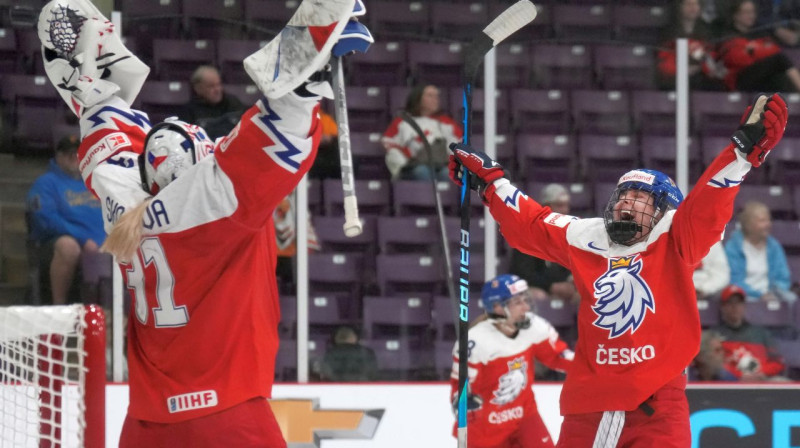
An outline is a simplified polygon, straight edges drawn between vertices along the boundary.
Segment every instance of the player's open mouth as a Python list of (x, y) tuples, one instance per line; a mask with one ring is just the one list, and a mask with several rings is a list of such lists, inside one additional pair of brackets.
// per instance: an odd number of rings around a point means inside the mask
[(635, 219), (631, 210), (620, 210), (620, 220), (625, 221), (632, 221)]

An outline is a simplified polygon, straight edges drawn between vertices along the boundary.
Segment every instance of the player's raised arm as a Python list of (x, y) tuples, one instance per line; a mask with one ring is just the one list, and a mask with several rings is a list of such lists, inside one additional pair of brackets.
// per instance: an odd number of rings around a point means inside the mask
[(734, 199), (746, 175), (751, 169), (760, 167), (771, 150), (776, 146), (783, 136), (788, 118), (788, 109), (784, 100), (778, 93), (769, 95), (760, 93), (751, 105), (746, 109), (740, 125), (731, 138), (731, 142), (710, 164), (686, 199), (676, 212), (672, 231), (680, 252), (687, 263), (696, 264), (702, 259), (713, 244), (721, 239), (724, 230), (732, 215)]
[(512, 184), (505, 176), (502, 166), (483, 152), (459, 143), (450, 146), (452, 152), (449, 164), (449, 174), (452, 181), (458, 185), (462, 185), (461, 176), (461, 166), (465, 167), (473, 174), (470, 178), (470, 189), (477, 191), (499, 224), (501, 232), (511, 246), (525, 253), (541, 258), (551, 260), (568, 267), (570, 263), (565, 249), (567, 245), (565, 236), (567, 225), (577, 218), (552, 212), (549, 207), (543, 207)]

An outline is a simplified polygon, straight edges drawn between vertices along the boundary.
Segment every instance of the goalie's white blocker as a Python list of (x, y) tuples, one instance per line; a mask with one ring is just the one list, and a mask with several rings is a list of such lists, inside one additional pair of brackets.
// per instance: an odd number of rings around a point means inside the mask
[(42, 46), (42, 55), (47, 76), (71, 110), (80, 116), (83, 109), (94, 105), (115, 94), (130, 105), (136, 98), (149, 73), (149, 67), (140, 60), (124, 46), (113, 24), (88, 0), (52, 0), (44, 6), (40, 14), (37, 29)]

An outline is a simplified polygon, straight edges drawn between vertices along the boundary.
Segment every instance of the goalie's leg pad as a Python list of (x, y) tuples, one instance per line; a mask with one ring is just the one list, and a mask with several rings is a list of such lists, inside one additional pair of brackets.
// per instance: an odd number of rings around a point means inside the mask
[[(133, 103), (149, 73), (149, 68), (124, 46), (113, 24), (88, 0), (52, 0), (42, 10), (39, 17), (38, 34), (41, 42), (45, 69), (48, 77), (65, 101), (76, 114), (81, 114), (80, 110), (108, 97), (107, 92), (114, 90), (109, 84), (116, 84), (115, 93), (129, 105)], [(104, 85), (103, 94), (81, 91), (82, 87), (96, 87)], [(78, 79), (90, 80), (90, 84), (76, 85)], [(67, 69), (59, 60), (67, 61), (72, 70)]]
[(354, 10), (355, 0), (304, 0), (281, 33), (260, 50), (247, 57), (244, 62), (245, 69), (265, 96), (269, 98), (279, 98), (301, 85), (315, 72), (320, 70), (329, 60), (332, 47), (338, 40)]

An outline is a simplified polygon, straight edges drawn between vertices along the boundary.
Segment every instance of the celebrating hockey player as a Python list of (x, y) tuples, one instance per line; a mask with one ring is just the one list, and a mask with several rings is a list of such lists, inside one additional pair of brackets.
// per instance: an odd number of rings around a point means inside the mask
[(715, 242), (719, 241), (732, 213), (734, 199), (747, 172), (760, 166), (784, 134), (789, 109), (779, 94), (760, 95), (748, 109), (730, 144), (713, 160), (686, 199), (668, 176), (654, 170), (640, 169), (623, 174), (609, 201), (602, 218), (584, 219), (558, 214), (530, 199), (505, 178), (503, 168), (485, 154), (460, 144), (451, 144), (450, 176), (460, 186), (463, 166), (473, 174), (470, 187), (479, 191), (509, 244), (527, 254), (561, 264), (572, 271), (581, 299), (578, 317), (578, 339), (574, 361), (567, 376), (561, 396), (562, 425), (557, 447), (667, 447), (684, 448), (691, 445), (688, 405), (685, 394), (685, 370), (699, 350), (700, 326), (692, 277), (693, 270)]
[[(538, 412), (532, 388), (535, 359), (556, 370), (566, 371), (570, 365), (574, 355), (549, 322), (531, 312), (531, 298), (527, 282), (515, 275), (503, 274), (484, 284), (481, 296), (482, 305), (486, 312), (469, 331), (469, 349), (468, 444), (472, 448), (554, 447), (553, 441)], [(456, 343), (451, 381), (451, 390), (454, 403), (457, 397), (458, 379), (458, 347)]]
[(357, 0), (304, 1), (285, 29), (274, 40), (244, 61), (246, 70), (264, 94), (229, 135), (213, 143), (199, 127), (173, 119), (151, 127), (146, 114), (129, 108), (147, 75), (149, 69), (123, 46), (112, 24), (87, 0), (52, 0), (40, 13), (39, 30), (48, 77), (80, 120), (82, 140), (78, 158), (85, 183), (100, 198), (109, 235), (107, 249), (116, 255), (133, 302), (128, 332), (130, 403), (119, 446), (278, 447), (287, 446), (266, 399), (270, 397), (278, 342), (277, 327), (280, 316), (275, 275), (276, 247), (272, 214), (277, 204), (294, 188), (313, 163), (320, 137), (318, 113), (320, 96), (332, 93), (323, 73), (329, 57), (365, 49), (372, 40), (367, 29), (350, 17), (364, 13), (364, 6)]

